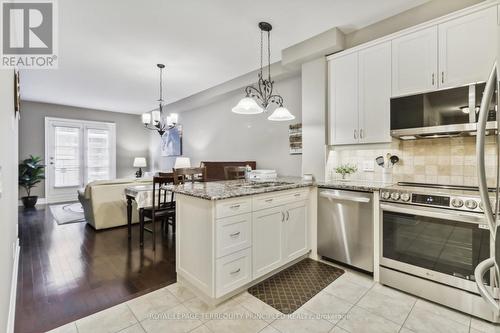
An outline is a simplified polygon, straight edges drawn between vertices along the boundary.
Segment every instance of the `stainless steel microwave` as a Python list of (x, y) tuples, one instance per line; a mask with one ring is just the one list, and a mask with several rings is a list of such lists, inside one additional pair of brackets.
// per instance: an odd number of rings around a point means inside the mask
[[(391, 136), (405, 140), (424, 138), (432, 138), (476, 135), (479, 108), (486, 83), (479, 83), (466, 86), (414, 95), (395, 98), (391, 99)], [(496, 121), (497, 99), (491, 103), (488, 119), (487, 130), (496, 130)]]

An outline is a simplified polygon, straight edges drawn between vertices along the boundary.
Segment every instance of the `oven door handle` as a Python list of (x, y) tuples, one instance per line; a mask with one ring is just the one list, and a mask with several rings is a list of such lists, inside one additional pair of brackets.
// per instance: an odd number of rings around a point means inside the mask
[(436, 218), (447, 220), (464, 222), (476, 224), (485, 224), (484, 216), (472, 213), (464, 213), (447, 210), (448, 211), (444, 212), (440, 209), (420, 207), (417, 209), (411, 208), (405, 205), (397, 204), (381, 204), (380, 206), (382, 210), (387, 211), (398, 213)]
[(483, 261), (476, 266), (474, 273), (474, 275), (479, 292), (481, 296), (494, 310), (497, 316), (500, 312), (500, 305), (495, 299), (492, 293), (484, 283), (483, 281), (483, 277), (491, 268), (495, 266), (495, 258), (490, 258)]

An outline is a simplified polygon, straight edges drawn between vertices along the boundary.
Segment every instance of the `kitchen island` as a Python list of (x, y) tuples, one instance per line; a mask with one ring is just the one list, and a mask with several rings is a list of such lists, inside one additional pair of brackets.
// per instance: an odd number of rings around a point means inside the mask
[(300, 260), (308, 256), (316, 259), (316, 239), (317, 189), (311, 182), (303, 182), (300, 178), (287, 177), (271, 182), (250, 182), (242, 180), (184, 184), (175, 188), (176, 198), (176, 268), (178, 281), (193, 291), (209, 305), (215, 305), (259, 282)]

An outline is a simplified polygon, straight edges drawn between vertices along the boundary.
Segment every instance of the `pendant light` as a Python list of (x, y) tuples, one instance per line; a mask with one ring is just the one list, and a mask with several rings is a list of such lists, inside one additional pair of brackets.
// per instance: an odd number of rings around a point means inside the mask
[[(274, 82), (271, 77), (270, 50), (270, 32), (272, 29), (272, 25), (266, 22), (260, 22), (258, 25), (261, 31), (260, 52), (260, 70), (258, 76), (257, 86), (246, 86), (245, 91), (246, 95), (231, 111), (238, 114), (257, 114), (267, 112), (270, 105), (274, 104), (278, 106), (268, 118), (268, 120), (275, 121), (289, 121), (295, 119), (295, 116), (290, 113), (290, 111), (283, 106), (283, 98), (279, 95), (273, 93), (274, 87)], [(264, 35), (267, 35), (267, 66), (268, 72), (267, 78), (264, 78), (263, 63), (263, 53)]]
[(142, 114), (142, 122), (147, 129), (157, 131), (162, 137), (166, 130), (174, 128), (177, 124), (178, 118), (178, 114), (172, 114), (166, 117), (166, 123), (163, 119), (163, 107), (165, 106), (165, 102), (163, 99), (163, 70), (166, 66), (163, 64), (156, 64), (160, 71), (160, 95), (157, 101), (159, 105), (158, 109), (148, 112)]

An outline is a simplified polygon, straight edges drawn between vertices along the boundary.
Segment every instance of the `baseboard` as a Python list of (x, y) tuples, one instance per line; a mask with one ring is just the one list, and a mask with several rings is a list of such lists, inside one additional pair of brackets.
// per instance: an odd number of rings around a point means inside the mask
[(14, 333), (15, 315), (16, 304), (17, 290), (18, 270), (19, 260), (20, 248), (19, 239), (17, 239), (15, 247), (15, 252), (12, 272), (11, 289), (10, 295), (9, 312), (6, 333)]
[[(37, 206), (39, 205), (43, 205), (47, 203), (46, 198), (39, 198), (37, 202)], [(19, 200), (18, 202), (18, 206), (23, 206), (22, 200)]]

